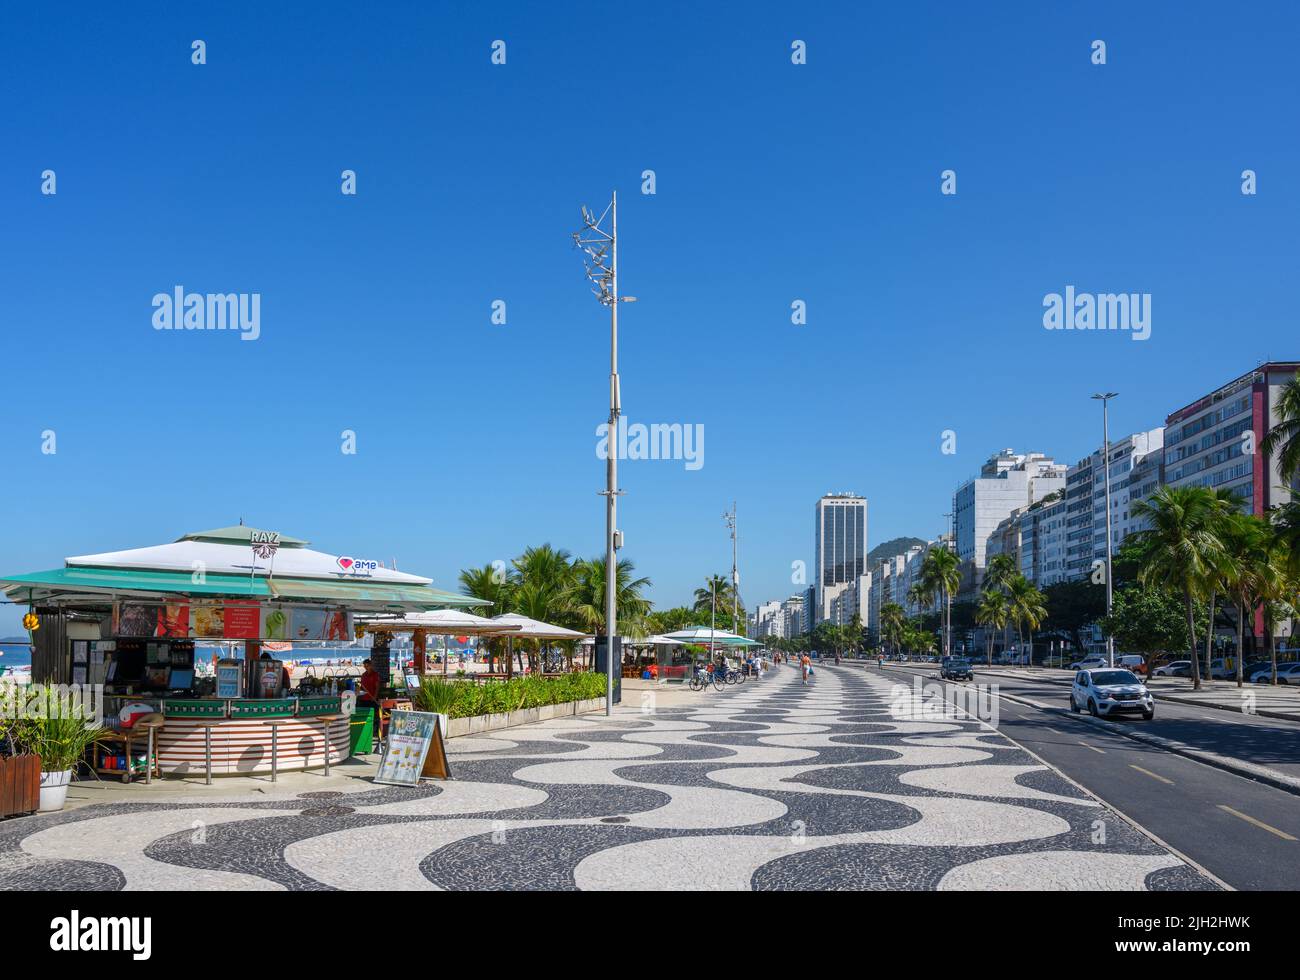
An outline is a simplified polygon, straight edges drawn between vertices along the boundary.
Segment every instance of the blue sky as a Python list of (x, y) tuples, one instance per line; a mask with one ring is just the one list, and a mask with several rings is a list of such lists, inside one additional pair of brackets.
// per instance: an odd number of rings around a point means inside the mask
[[(623, 464), (625, 547), (660, 604), (677, 604), (731, 556), (721, 513), (738, 500), (743, 593), (749, 603), (790, 594), (790, 562), (811, 559), (813, 502), (826, 490), (854, 490), (870, 497), (869, 542), (941, 531), (953, 488), (999, 447), (1034, 448), (1072, 463), (1100, 441), (1094, 390), (1113, 389), (1112, 432), (1139, 430), (1264, 359), (1300, 356), (1294, 301), (1297, 258), (1296, 12), (1293, 4), (385, 4), (54, 4), (0, 11), (0, 87), (6, 140), (0, 159), (0, 314), (8, 342), (0, 433), (6, 525), (0, 573), (54, 567), (67, 555), (155, 543), (238, 520), (310, 539), (320, 549), (388, 560), (454, 588), (456, 572), (546, 541), (589, 556), (603, 547), (603, 475), (594, 428), (606, 417), (607, 315), (589, 293), (569, 237), (579, 209), (620, 191), (620, 286), (640, 299), (620, 316), (624, 410), (630, 421), (703, 424), (706, 465), (689, 472), (679, 460)], [(261, 336), (152, 330), (151, 297), (179, 285), (195, 291), (261, 293)], [(1152, 337), (1043, 330), (1042, 296), (1065, 289), (1152, 294)], [(957, 171), (958, 195), (940, 195), (940, 171)], [(1245, 168), (1258, 171), (1259, 195), (1240, 194)], [(357, 171), (357, 196), (340, 194), (342, 170)], [(192, 40), (207, 41), (207, 65), (190, 64)], [(807, 41), (808, 64), (791, 65), (792, 40)], [(340, 453), (341, 430), (357, 432), (357, 455)], [(1092, 40), (1106, 40), (1107, 65), (1090, 64)], [(940, 453), (942, 430), (957, 432), (957, 455)], [(57, 172), (57, 195), (40, 194), (43, 170)], [(789, 322), (794, 299), (807, 302), (807, 325)], [(656, 170), (657, 194), (639, 193), (644, 169)], [(507, 324), (489, 322), (494, 299), (507, 301)], [(490, 64), (493, 40), (506, 40), (507, 64)], [(0, 610), (0, 634), (15, 631), (18, 612)], [(55, 430), (57, 454), (41, 454), (42, 431)]]

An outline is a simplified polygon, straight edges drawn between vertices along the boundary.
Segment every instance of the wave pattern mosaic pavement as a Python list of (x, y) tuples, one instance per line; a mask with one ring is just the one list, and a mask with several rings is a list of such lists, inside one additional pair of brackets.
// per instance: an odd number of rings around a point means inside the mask
[(935, 702), (858, 667), (821, 668), (807, 687), (788, 666), (677, 708), (624, 705), (612, 717), (583, 716), (452, 741), (448, 748), (455, 778), (403, 789), (339, 779), (340, 790), (273, 798), (246, 791), (202, 801), (104, 804), (0, 823), (0, 888), (56, 890), (584, 889), (588, 890), (1215, 889), (1217, 885), (978, 720), (937, 712)]

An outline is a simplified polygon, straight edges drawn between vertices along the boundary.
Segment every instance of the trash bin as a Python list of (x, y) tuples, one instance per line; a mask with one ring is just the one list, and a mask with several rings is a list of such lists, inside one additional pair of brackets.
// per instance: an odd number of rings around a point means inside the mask
[(352, 713), (350, 720), (350, 755), (361, 755), (370, 754), (373, 750), (373, 733), (374, 709), (368, 706)]

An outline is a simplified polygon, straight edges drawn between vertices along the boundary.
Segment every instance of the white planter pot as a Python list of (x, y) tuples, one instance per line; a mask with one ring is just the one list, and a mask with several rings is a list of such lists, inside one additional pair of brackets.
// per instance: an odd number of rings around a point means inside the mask
[(71, 780), (72, 769), (55, 772), (42, 772), (40, 781), (39, 812), (50, 812), (63, 810), (65, 804), (69, 784)]

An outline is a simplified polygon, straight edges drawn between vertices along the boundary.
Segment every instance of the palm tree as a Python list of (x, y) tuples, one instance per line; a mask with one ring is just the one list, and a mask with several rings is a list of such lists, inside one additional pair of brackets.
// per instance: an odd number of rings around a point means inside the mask
[(1259, 606), (1259, 586), (1262, 580), (1262, 565), (1268, 561), (1268, 544), (1270, 529), (1260, 517), (1243, 513), (1225, 515), (1218, 529), (1223, 548), (1233, 559), (1222, 574), (1225, 591), (1232, 599), (1237, 611), (1236, 678), (1238, 688), (1243, 684), (1244, 636), (1246, 618)]
[(1025, 576), (1019, 574), (1008, 583), (1008, 594), (1007, 598), (1010, 616), (1016, 622), (1018, 639), (1022, 639), (1021, 629), (1023, 624), (1028, 630), (1028, 654), (1026, 665), (1032, 667), (1033, 639), (1033, 632), (1047, 616), (1045, 597)]
[(696, 589), (694, 608), (697, 613), (708, 614), (714, 611), (721, 611), (730, 608), (734, 591), (729, 577), (722, 575), (713, 575), (708, 577), (703, 588)]
[[(574, 580), (570, 594), (572, 613), (585, 632), (603, 633), (605, 626), (606, 558), (602, 555), (588, 560), (578, 560), (574, 566)], [(648, 577), (633, 578), (634, 564), (628, 559), (617, 561), (615, 572), (615, 611), (620, 632), (626, 635), (637, 635), (644, 627), (645, 618), (652, 606), (642, 593), (652, 585)]]
[(882, 605), (879, 613), (881, 638), (890, 645), (892, 654), (897, 654), (903, 635), (906, 618), (904, 609), (897, 603), (892, 602)]
[(1295, 615), (1297, 582), (1289, 573), (1290, 558), (1284, 541), (1275, 536), (1266, 541), (1266, 556), (1259, 567), (1259, 598), (1262, 603), (1264, 623), (1271, 665), (1271, 684), (1277, 685), (1277, 654), (1275, 638), (1280, 624)]
[(1275, 408), (1276, 421), (1265, 434), (1260, 446), (1264, 458), (1275, 458), (1283, 483), (1290, 484), (1300, 472), (1300, 374), (1283, 386)]
[(1194, 614), (1195, 601), (1223, 555), (1223, 544), (1218, 534), (1218, 519), (1222, 511), (1221, 500), (1208, 488), (1192, 486), (1179, 487), (1161, 486), (1146, 500), (1135, 503), (1130, 512), (1134, 517), (1148, 520), (1150, 527), (1136, 535), (1147, 547), (1137, 576), (1144, 586), (1169, 588), (1181, 594), (1185, 604), (1190, 647), (1193, 686), (1196, 691), (1202, 687), (1197, 653)]
[(946, 547), (940, 547), (929, 550), (922, 564), (921, 577), (931, 592), (943, 595), (945, 606), (945, 622), (944, 655), (951, 656), (951, 603), (953, 593), (960, 587), (961, 579), (957, 555)]
[(975, 616), (976, 622), (985, 627), (987, 662), (992, 667), (993, 629), (1003, 629), (1007, 623), (1009, 610), (1007, 596), (998, 589), (986, 589), (982, 594)]
[[(1238, 573), (1235, 553), (1229, 548), (1224, 548), (1218, 560), (1210, 569), (1202, 586), (1208, 597), (1208, 622), (1205, 646), (1205, 672), (1208, 679), (1211, 671), (1213, 640), (1215, 625), (1215, 605), (1218, 594), (1228, 589), (1230, 583)], [(1225, 489), (1211, 490), (1218, 505), (1217, 514), (1212, 518), (1213, 530), (1222, 542), (1228, 532), (1232, 517), (1242, 512), (1243, 500), (1233, 492)]]
[[(486, 608), (479, 611), (488, 616), (513, 611), (514, 592), (518, 585), (518, 577), (516, 572), (497, 562), (478, 568), (462, 569), (458, 575), (462, 593), (482, 600)], [(502, 642), (499, 637), (488, 639), (483, 645), (490, 659), (489, 670), (495, 669), (493, 662), (501, 649)]]
[[(571, 602), (575, 573), (571, 555), (567, 550), (554, 548), (549, 543), (539, 546), (529, 547), (513, 561), (517, 581), (512, 598), (512, 611), (545, 622), (564, 624), (572, 619)], [(537, 640), (521, 641), (528, 649), (530, 662), (537, 668), (537, 657), (543, 650), (543, 643)]]
[[(989, 562), (984, 578), (984, 588), (989, 589), (997, 589), (1006, 592), (1011, 581), (1020, 573), (1016, 560), (1012, 555), (1003, 553), (995, 556)], [(1004, 650), (1008, 645), (1008, 636), (1007, 632), (1010, 622), (1009, 618), (1003, 626)]]

